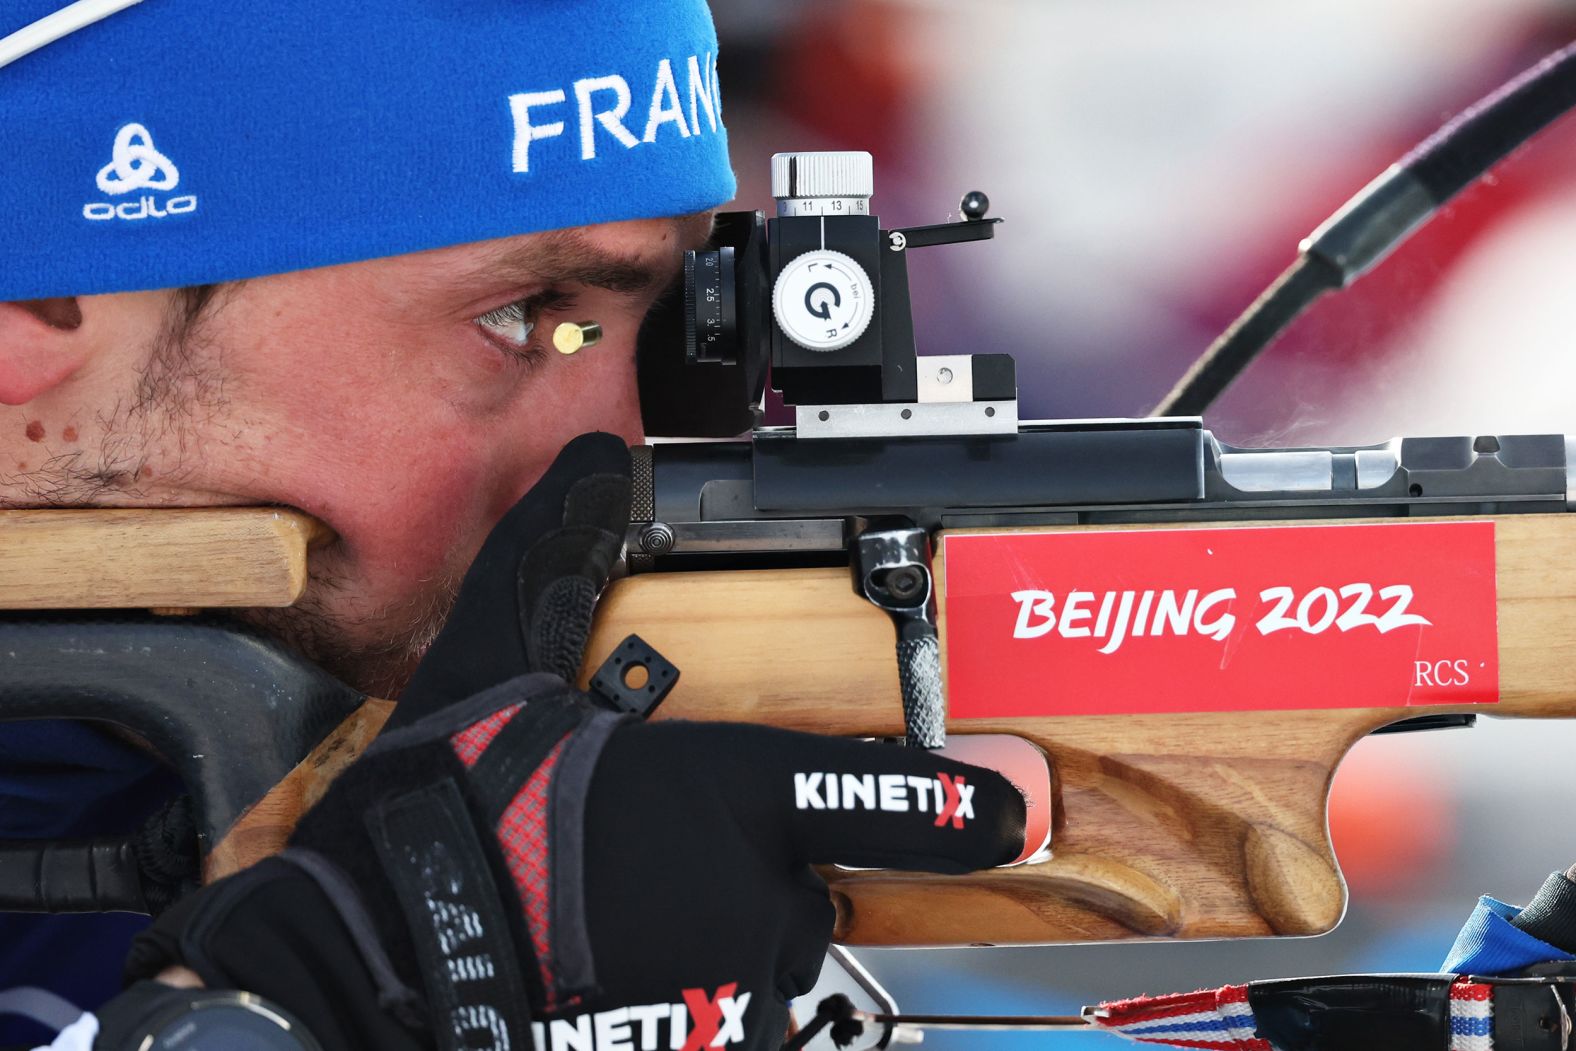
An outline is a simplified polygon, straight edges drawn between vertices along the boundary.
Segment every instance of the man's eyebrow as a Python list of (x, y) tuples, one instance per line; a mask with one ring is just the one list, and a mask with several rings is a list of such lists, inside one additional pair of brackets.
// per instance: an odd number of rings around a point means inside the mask
[(489, 278), (506, 280), (520, 284), (578, 283), (628, 295), (636, 295), (666, 285), (677, 272), (678, 257), (647, 262), (598, 247), (572, 232), (566, 231), (506, 250), (484, 264), (483, 269)]

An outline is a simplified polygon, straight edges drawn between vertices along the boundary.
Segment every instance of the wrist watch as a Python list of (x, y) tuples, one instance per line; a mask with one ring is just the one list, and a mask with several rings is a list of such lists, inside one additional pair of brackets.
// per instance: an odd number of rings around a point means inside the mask
[(129, 988), (97, 1012), (101, 1028), (93, 1051), (322, 1051), (321, 1046), (300, 1021), (278, 1005), (245, 991), (178, 988), (151, 981), (141, 981)]

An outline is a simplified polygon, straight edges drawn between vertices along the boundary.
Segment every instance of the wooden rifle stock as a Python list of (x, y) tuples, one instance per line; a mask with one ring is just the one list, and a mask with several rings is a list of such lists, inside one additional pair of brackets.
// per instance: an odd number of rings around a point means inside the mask
[[(953, 721), (953, 733), (1016, 733), (1047, 751), (1057, 780), (1053, 858), (1042, 864), (954, 877), (827, 869), (844, 942), (879, 945), (1011, 944), (1318, 934), (1332, 929), (1343, 914), (1346, 894), (1325, 824), (1326, 800), (1335, 769), (1355, 741), (1385, 724), (1432, 713), (1565, 718), (1576, 714), (1576, 517), (1554, 514), (1495, 517), (1501, 701), (1491, 705), (1058, 717)], [(616, 581), (603, 598), (588, 651), (587, 676), (627, 634), (637, 633), (683, 671), (679, 685), (658, 712), (660, 718), (741, 720), (830, 735), (900, 736), (903, 726), (892, 623), (854, 592), (846, 569), (650, 573)], [(250, 813), (210, 857), (215, 875), (248, 863), (278, 847), (299, 814), (371, 737), (387, 713), (387, 703), (371, 702)], [(1218, 523), (1134, 526), (1145, 529), (1217, 527)]]

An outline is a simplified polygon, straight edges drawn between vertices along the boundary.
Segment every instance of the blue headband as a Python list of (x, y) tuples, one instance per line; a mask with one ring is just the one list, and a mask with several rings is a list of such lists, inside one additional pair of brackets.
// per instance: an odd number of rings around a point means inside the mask
[[(302, 269), (568, 226), (693, 213), (728, 201), (735, 193), (716, 73), (717, 40), (704, 0), (278, 0), (262, 3), (146, 0), (0, 67), (0, 301), (200, 284)], [(65, 0), (13, 0), (0, 11), (0, 38), (62, 8)]]

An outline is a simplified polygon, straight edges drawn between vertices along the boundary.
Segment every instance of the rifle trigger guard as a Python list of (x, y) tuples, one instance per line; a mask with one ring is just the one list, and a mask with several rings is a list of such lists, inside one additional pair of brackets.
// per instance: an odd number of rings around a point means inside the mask
[(891, 616), (897, 633), (897, 652), (907, 745), (933, 749), (943, 747), (946, 741), (946, 708), (940, 669), (934, 581), (928, 532), (908, 524), (893, 528), (870, 528), (856, 537), (851, 550), (854, 591)]

